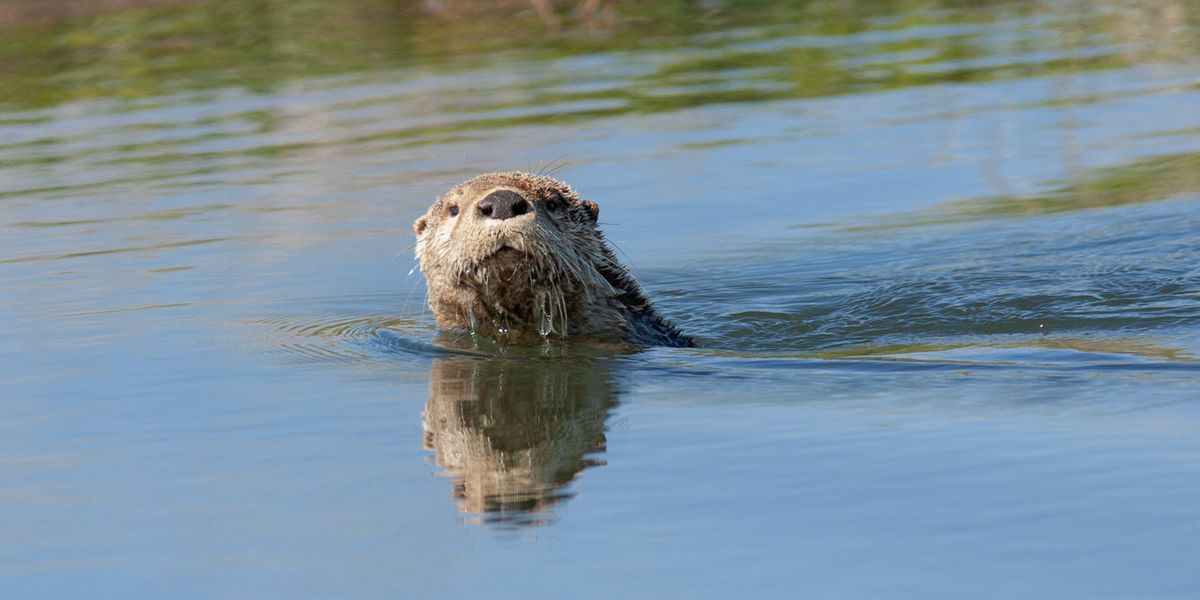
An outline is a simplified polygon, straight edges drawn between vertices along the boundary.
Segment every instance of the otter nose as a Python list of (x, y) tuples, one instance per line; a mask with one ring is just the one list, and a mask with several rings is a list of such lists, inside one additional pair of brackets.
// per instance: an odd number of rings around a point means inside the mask
[(507, 190), (498, 190), (487, 195), (478, 205), (479, 212), (486, 218), (499, 219), (506, 219), (527, 213), (529, 209), (529, 205), (523, 197), (515, 192)]

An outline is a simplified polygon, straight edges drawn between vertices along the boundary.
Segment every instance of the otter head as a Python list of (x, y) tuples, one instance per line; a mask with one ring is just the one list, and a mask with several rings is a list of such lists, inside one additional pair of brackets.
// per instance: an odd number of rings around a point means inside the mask
[(614, 287), (615, 274), (621, 271), (597, 228), (598, 204), (581, 198), (567, 185), (549, 177), (514, 172), (482, 174), (451, 189), (413, 224), (417, 238), (416, 253), (427, 282), (429, 304), (440, 327), (463, 329), (505, 339), (573, 333), (622, 333), (626, 326), (615, 299), (625, 290)]

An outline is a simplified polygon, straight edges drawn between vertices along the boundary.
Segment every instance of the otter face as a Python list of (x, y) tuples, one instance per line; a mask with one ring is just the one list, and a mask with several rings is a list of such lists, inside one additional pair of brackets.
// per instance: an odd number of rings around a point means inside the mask
[(435, 202), (413, 225), (417, 237), (416, 254), (426, 278), (430, 305), (441, 327), (464, 329), (499, 337), (535, 333), (543, 337), (553, 333), (565, 337), (568, 327), (580, 332), (603, 327), (579, 317), (580, 308), (606, 304), (617, 292), (601, 272), (618, 268), (596, 227), (599, 207), (593, 202), (580, 199), (569, 186), (552, 178), (517, 172), (483, 174), (455, 187)]

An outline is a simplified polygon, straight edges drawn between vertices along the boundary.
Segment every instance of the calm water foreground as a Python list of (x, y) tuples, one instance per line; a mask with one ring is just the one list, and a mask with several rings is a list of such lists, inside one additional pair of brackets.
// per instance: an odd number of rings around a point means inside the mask
[[(583, 4), (540, 14), (524, 5), (333, 3), (175, 4), (102, 13), (68, 4), (2, 3), (0, 41), (0, 585), (11, 598), (425, 598), (434, 597), (1197, 598), (1200, 585), (1200, 10), (1188, 2), (828, 3)], [(548, 168), (601, 205), (601, 225), (666, 313), (703, 346), (612, 355), (559, 343), (525, 350), (435, 331), (412, 256), (411, 222), (446, 187), (483, 170)]]

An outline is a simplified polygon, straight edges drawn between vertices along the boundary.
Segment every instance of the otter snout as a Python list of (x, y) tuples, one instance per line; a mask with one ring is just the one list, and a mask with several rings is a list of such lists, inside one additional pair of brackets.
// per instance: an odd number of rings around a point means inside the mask
[(502, 220), (525, 214), (529, 211), (530, 206), (523, 196), (511, 190), (497, 190), (484, 197), (477, 206), (479, 213), (486, 218)]

